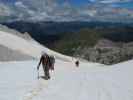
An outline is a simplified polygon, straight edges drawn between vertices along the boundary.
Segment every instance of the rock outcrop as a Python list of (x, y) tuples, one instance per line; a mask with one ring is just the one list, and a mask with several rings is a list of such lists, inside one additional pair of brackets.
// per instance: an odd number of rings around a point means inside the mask
[(96, 62), (109, 65), (118, 63), (124, 61), (129, 60), (133, 58), (133, 45), (132, 41), (131, 43), (117, 43), (107, 40), (101, 40), (93, 47), (83, 48), (79, 50), (77, 50), (77, 53), (76, 51), (75, 56), (79, 56), (83, 58), (88, 60), (89, 61)]

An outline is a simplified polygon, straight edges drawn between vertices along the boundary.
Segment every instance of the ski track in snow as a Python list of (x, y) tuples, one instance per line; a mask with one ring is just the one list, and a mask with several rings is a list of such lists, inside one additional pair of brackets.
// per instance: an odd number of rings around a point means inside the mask
[(43, 80), (39, 82), (41, 83), (36, 87), (35, 87), (27, 93), (26, 92), (26, 96), (25, 94), (22, 100), (31, 100), (38, 95), (39, 95), (39, 94), (43, 89), (44, 86), (46, 89), (47, 84), (48, 85), (46, 81)]

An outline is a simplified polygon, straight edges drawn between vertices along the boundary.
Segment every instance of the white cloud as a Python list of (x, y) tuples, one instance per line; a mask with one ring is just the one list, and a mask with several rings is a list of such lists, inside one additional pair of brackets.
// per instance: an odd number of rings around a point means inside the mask
[(97, 14), (97, 10), (90, 10), (88, 9), (83, 11), (79, 14), (87, 15), (91, 17), (95, 16)]
[(12, 12), (9, 7), (1, 3), (0, 6), (0, 16), (9, 16), (13, 13)]
[[(41, 20), (45, 21), (46, 20), (64, 21), (79, 20), (88, 20), (92, 19), (90, 18), (99, 20), (104, 19), (111, 19), (112, 17), (112, 20), (117, 19), (118, 19), (122, 16), (123, 20), (124, 18), (122, 14), (123, 13), (122, 9), (117, 9), (117, 8), (112, 6), (112, 4), (118, 3), (122, 2), (121, 3), (132, 1), (133, 1), (133, 0), (88, 0), (91, 1), (87, 3), (85, 7), (82, 7), (80, 8), (72, 6), (73, 5), (69, 3), (71, 2), (65, 0), (64, 3), (60, 4), (57, 3), (57, 0), (16, 0), (18, 1), (14, 2), (14, 7), (11, 7), (11, 5), (8, 5), (8, 8), (14, 8), (10, 10), (10, 9), (5, 8), (5, 13), (1, 13), (5, 15), (10, 15), (11, 11), (15, 13), (13, 14), (19, 18), (17, 19)], [(132, 14), (128, 14), (128, 8), (127, 11), (123, 12), (126, 14), (124, 14), (125, 18), (131, 16), (132, 16)], [(3, 11), (3, 10), (0, 10), (0, 12)], [(4, 7), (6, 7), (5, 4)], [(0, 8), (1, 9), (1, 6)]]
[(104, 4), (111, 3), (123, 3), (133, 1), (131, 0), (100, 0), (100, 3), (106, 3)]
[(17, 7), (23, 8), (27, 8), (28, 7), (24, 5), (23, 2), (19, 1), (18, 1), (13, 4)]

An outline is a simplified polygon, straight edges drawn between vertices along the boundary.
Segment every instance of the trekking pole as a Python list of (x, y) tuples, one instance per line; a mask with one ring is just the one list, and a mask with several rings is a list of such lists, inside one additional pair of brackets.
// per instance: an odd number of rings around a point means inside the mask
[(37, 70), (37, 77), (39, 80), (39, 70)]

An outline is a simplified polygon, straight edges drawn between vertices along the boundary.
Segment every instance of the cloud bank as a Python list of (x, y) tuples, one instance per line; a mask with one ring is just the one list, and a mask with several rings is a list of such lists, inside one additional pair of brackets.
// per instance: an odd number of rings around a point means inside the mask
[[(87, 2), (81, 5), (77, 3), (78, 6), (75, 6), (75, 4), (70, 2), (73, 0), (0, 0), (0, 16), (8, 16), (13, 18), (17, 20), (39, 21), (117, 21), (121, 22), (122, 21), (126, 21), (128, 22), (133, 21), (133, 4), (133, 0), (84, 0)], [(127, 4), (123, 6), (122, 6), (123, 4)], [(130, 5), (130, 10), (129, 7), (129, 3)]]

